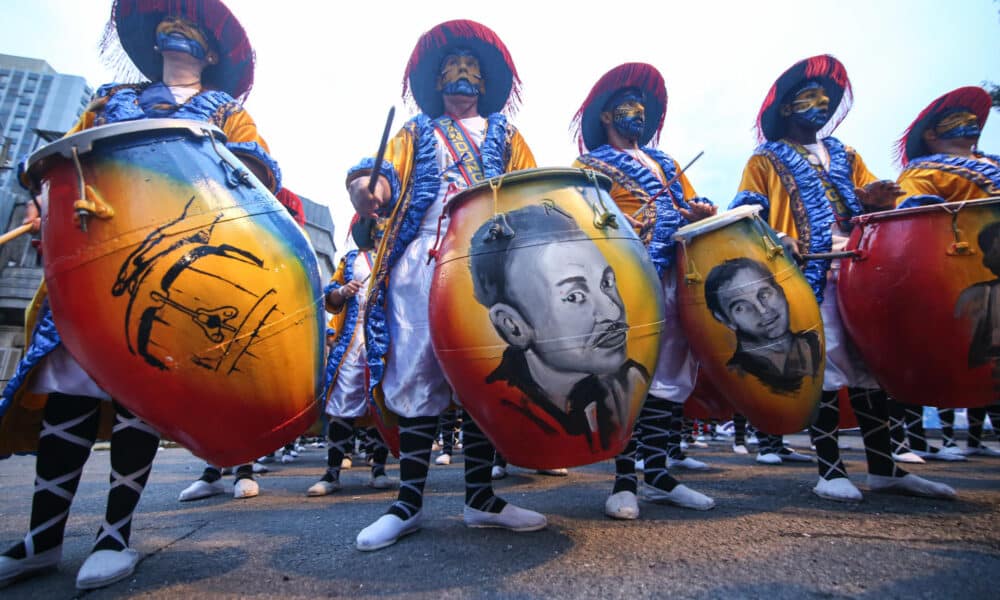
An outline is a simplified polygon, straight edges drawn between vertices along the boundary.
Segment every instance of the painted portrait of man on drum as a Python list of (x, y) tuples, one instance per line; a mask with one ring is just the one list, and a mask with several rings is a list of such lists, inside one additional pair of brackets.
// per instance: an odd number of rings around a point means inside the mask
[(474, 234), (470, 249), (470, 267), (476, 299), (487, 308), (495, 330), (508, 345), (497, 368), (485, 379), (489, 383), (501, 381), (523, 392), (520, 399), (503, 401), (546, 432), (557, 433), (557, 426), (570, 435), (585, 436), (592, 451), (607, 449), (628, 419), (634, 389), (647, 385), (649, 374), (643, 365), (627, 357), (628, 322), (613, 267), (571, 216), (550, 202), (502, 213), (484, 223)]
[(979, 234), (977, 240), (983, 256), (983, 265), (998, 277), (989, 281), (977, 283), (963, 290), (956, 303), (954, 314), (956, 318), (967, 317), (972, 325), (972, 339), (970, 344), (968, 360), (969, 368), (976, 368), (1000, 357), (1000, 222), (993, 222), (984, 227)]
[(764, 264), (748, 258), (735, 258), (718, 265), (711, 270), (705, 282), (706, 305), (716, 320), (735, 332), (737, 344), (736, 351), (727, 364), (732, 369), (755, 376), (775, 393), (796, 393), (801, 386), (803, 377), (817, 377), (822, 363), (822, 350), (818, 332), (810, 330), (791, 332), (789, 306), (783, 289), (776, 281), (772, 272)]

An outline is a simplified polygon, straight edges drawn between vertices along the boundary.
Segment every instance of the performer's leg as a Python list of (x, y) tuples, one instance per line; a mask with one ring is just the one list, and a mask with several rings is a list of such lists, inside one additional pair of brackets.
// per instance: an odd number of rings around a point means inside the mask
[(506, 478), (508, 474), (507, 470), (508, 468), (508, 463), (504, 456), (498, 451), (496, 451), (493, 460), (493, 465), (491, 471), (491, 479), (496, 480)]
[(775, 435), (758, 431), (758, 454), (756, 460), (759, 464), (775, 465), (782, 464), (782, 459), (780, 455), (780, 451), (783, 447), (783, 438), (779, 435)]
[(928, 442), (923, 424), (923, 407), (910, 405), (899, 404), (903, 411), (904, 421), (904, 427), (906, 434), (906, 441), (908, 446), (912, 451), (923, 452), (928, 452), (932, 450)]
[(958, 448), (954, 433), (955, 411), (953, 408), (939, 408), (938, 413), (940, 421), (943, 441), (943, 451), (947, 451), (956, 452), (952, 449)]
[(497, 527), (520, 531), (533, 531), (544, 528), (547, 524), (546, 518), (539, 513), (521, 508), (508, 503), (494, 494), (491, 477), (491, 469), (496, 450), (472, 419), (468, 418), (463, 421), (463, 445), (466, 491), (465, 496), (464, 521), (468, 527)]
[(440, 465), (449, 465), (454, 451), (457, 417), (457, 411), (453, 409), (449, 409), (442, 413), (439, 418), (439, 426), (442, 443), (442, 448), (441, 453), (435, 460), (435, 464)]
[(986, 417), (986, 407), (979, 408), (969, 408), (966, 410), (968, 423), (967, 438), (967, 449), (978, 449), (981, 445), (984, 422)]
[(398, 485), (398, 481), (389, 477), (386, 473), (385, 468), (389, 453), (389, 449), (375, 426), (367, 430), (367, 437), (371, 445), (371, 454), (372, 458), (371, 475), (368, 485), (376, 489), (388, 489)]
[(605, 504), (605, 514), (613, 519), (631, 520), (639, 518), (639, 511), (637, 498), (638, 486), (635, 464), (636, 460), (637, 434), (633, 434), (623, 452), (615, 457), (615, 479), (613, 489)]
[(430, 455), (437, 427), (438, 416), (426, 417), (399, 417), (400, 449), (400, 485), (397, 499), (383, 516), (360, 532), (356, 541), (357, 548), (364, 551), (375, 550), (386, 547), (394, 543), (401, 537), (418, 530), (420, 525), (423, 493), (429, 468)]
[[(686, 425), (686, 420), (683, 415), (683, 403), (667, 401), (649, 396), (646, 405), (652, 403), (659, 407), (656, 411), (649, 413), (651, 418), (661, 419), (660, 411), (667, 411), (667, 433), (664, 439), (665, 446), (661, 447), (667, 451), (667, 466), (674, 468), (684, 468), (692, 470), (706, 470), (711, 469), (707, 464), (687, 456), (682, 449), (681, 443), (685, 431), (689, 434), (691, 430)], [(654, 451), (649, 447), (649, 434), (645, 434), (643, 442), (647, 447), (644, 452), (650, 454)], [(653, 428), (648, 418), (644, 427)], [(654, 436), (662, 435), (659, 431), (653, 431)]]
[(874, 491), (889, 491), (921, 496), (941, 498), (955, 498), (955, 491), (947, 485), (927, 480), (907, 472), (898, 466), (892, 458), (889, 425), (888, 397), (883, 390), (869, 390), (850, 388), (848, 394), (862, 432), (868, 466), (868, 486)]
[(0, 558), (0, 587), (20, 578), (54, 567), (60, 561), (65, 528), (71, 505), (79, 483), (81, 474), (97, 435), (100, 399), (51, 393), (45, 407), (36, 460), (36, 474), (32, 501), (29, 531), (22, 541), (7, 550)]
[(319, 481), (312, 485), (307, 491), (307, 496), (324, 496), (335, 492), (341, 488), (339, 479), (343, 458), (348, 454), (353, 437), (354, 425), (354, 419), (330, 416), (327, 431), (329, 445), (327, 449), (327, 467), (326, 471)]
[(645, 464), (643, 478), (645, 484), (643, 498), (651, 501), (670, 503), (678, 506), (700, 510), (707, 510), (714, 507), (714, 500), (681, 484), (667, 472), (669, 451), (667, 443), (671, 440), (676, 441), (677, 433), (676, 426), (680, 420), (682, 405), (666, 400), (648, 397), (642, 411), (645, 416), (644, 436), (643, 443), (646, 450)]
[(734, 413), (732, 421), (734, 433), (733, 446), (734, 453), (746, 456), (749, 452), (746, 446), (746, 442), (747, 420), (745, 416), (739, 413)]
[(889, 397), (888, 401), (890, 435), (892, 447), (892, 456), (896, 462), (914, 464), (921, 464), (925, 462), (921, 457), (911, 451), (908, 442), (906, 408), (900, 403)]
[(111, 468), (110, 480), (111, 486), (108, 497), (105, 520), (100, 528), (91, 554), (83, 564), (78, 573), (76, 584), (78, 589), (93, 589), (106, 586), (132, 575), (141, 555), (129, 547), (130, 534), (133, 515), (149, 476), (158, 448), (160, 438), (158, 433), (115, 401), (115, 424), (112, 431), (110, 456)]
[(819, 473), (819, 480), (813, 491), (820, 497), (838, 501), (860, 501), (862, 497), (861, 493), (848, 479), (846, 470), (842, 461), (838, 444), (839, 410), (837, 391), (823, 391), (819, 409), (815, 420), (810, 429), (812, 442), (816, 449)]

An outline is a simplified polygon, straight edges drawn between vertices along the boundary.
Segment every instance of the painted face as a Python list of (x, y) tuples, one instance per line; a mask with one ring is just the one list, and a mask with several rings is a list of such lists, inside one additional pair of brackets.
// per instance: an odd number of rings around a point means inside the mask
[(792, 102), (781, 107), (781, 114), (791, 119), (804, 127), (813, 131), (818, 131), (829, 121), (829, 106), (830, 100), (824, 87), (817, 82), (813, 81), (807, 83), (795, 93)]
[(608, 104), (613, 107), (610, 111), (612, 118), (612, 124), (616, 131), (626, 139), (630, 141), (636, 141), (640, 139), (645, 129), (645, 108), (640, 94), (633, 90), (627, 90), (614, 97)]
[(963, 109), (960, 109), (950, 113), (947, 113), (940, 118), (934, 128), (935, 133), (939, 139), (977, 138), (981, 135), (981, 130), (976, 115)]
[(742, 337), (759, 343), (780, 338), (789, 332), (789, 311), (787, 301), (782, 290), (768, 279), (762, 279), (760, 274), (751, 269), (743, 268), (738, 271), (725, 287), (719, 290), (719, 299), (724, 323)]
[(477, 96), (485, 93), (485, 86), (478, 59), (468, 50), (459, 50), (446, 56), (442, 62), (437, 85), (437, 89), (448, 95), (456, 95)]
[(206, 38), (195, 24), (181, 18), (173, 16), (167, 16), (156, 28), (156, 46), (160, 52), (173, 51), (186, 53), (198, 59), (214, 63), (213, 55), (209, 50), (209, 45)]
[(595, 244), (585, 243), (552, 243), (519, 249), (507, 267), (509, 293), (534, 331), (532, 348), (547, 365), (560, 371), (604, 375), (616, 373), (626, 360), (627, 325), (624, 305), (618, 290), (614, 271)]

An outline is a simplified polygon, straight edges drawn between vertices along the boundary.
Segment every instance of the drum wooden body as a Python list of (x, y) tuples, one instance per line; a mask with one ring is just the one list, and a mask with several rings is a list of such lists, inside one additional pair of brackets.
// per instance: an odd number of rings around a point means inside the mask
[[(111, 125), (81, 132), (43, 148), (30, 158), (28, 173), (48, 207), (42, 223), (45, 274), (53, 316), (66, 348), (103, 389), (155, 428), (213, 464), (230, 465), (249, 461), (291, 441), (314, 421), (322, 383), (324, 318), (317, 262), (311, 244), (286, 211), (225, 147), (222, 133), (203, 123), (173, 120), (152, 120)], [(81, 228), (74, 206), (80, 195), (98, 207)]]
[(979, 407), (998, 401), (1000, 338), (1000, 244), (1000, 198), (882, 212), (858, 217), (847, 248), (860, 252), (858, 258), (842, 260), (838, 296), (844, 325), (868, 366), (885, 390), (899, 402), (942, 407)]
[(681, 228), (677, 233), (678, 301), (681, 322), (694, 355), (700, 362), (701, 374), (758, 428), (773, 435), (798, 432), (810, 424), (821, 397), (825, 357), (823, 331), (818, 302), (798, 268), (782, 253), (780, 244), (756, 215), (757, 207), (742, 207)]
[(647, 392), (657, 360), (663, 319), (661, 286), (647, 252), (609, 196), (610, 180), (591, 172), (572, 169), (535, 169), (512, 173), (464, 191), (450, 202), (450, 224), (441, 244), (431, 290), (430, 317), (434, 350), (463, 407), (511, 464), (532, 468), (571, 467), (610, 458), (624, 450)]
[(711, 420), (709, 419), (726, 420), (732, 419), (734, 412), (732, 406), (723, 394), (714, 387), (706, 376), (699, 373), (694, 390), (684, 404), (683, 411), (684, 416), (692, 419)]

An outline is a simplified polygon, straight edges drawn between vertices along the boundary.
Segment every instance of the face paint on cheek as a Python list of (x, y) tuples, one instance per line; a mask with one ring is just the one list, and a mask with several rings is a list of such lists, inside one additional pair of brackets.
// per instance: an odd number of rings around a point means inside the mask
[(486, 92), (478, 60), (470, 53), (459, 53), (450, 55), (443, 61), (439, 75), (437, 88), (444, 94), (476, 96)]
[(631, 100), (623, 103), (616, 107), (613, 113), (613, 125), (618, 132), (627, 139), (631, 141), (638, 140), (642, 135), (645, 128), (645, 123), (644, 106), (637, 101)]
[(824, 89), (820, 84), (813, 82), (799, 89), (790, 105), (790, 118), (794, 121), (805, 127), (816, 130), (821, 128), (829, 121), (829, 98)]
[(973, 114), (965, 111), (961, 111), (942, 117), (934, 128), (938, 138), (943, 139), (952, 139), (978, 137), (981, 133), (977, 117)]

